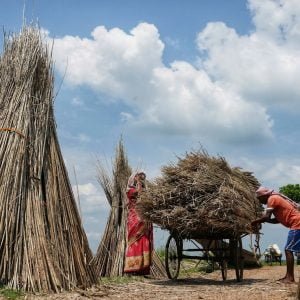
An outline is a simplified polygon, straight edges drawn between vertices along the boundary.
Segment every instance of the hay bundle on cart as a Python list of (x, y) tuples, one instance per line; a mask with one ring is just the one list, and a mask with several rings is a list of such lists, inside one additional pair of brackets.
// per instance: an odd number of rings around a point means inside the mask
[(57, 138), (53, 107), (54, 92), (53, 87), (54, 83), (51, 54), (43, 42), (38, 29), (34, 27), (24, 27), (19, 35), (6, 36), (4, 42), (4, 50), (0, 59), (0, 216), (0, 281), (12, 288), (36, 292), (60, 291), (72, 289), (77, 287), (86, 288), (97, 281), (92, 266), (88, 264), (92, 256), (76, 205), (72, 190)]
[(165, 229), (176, 232), (185, 237), (214, 236), (220, 237), (225, 236), (229, 237), (234, 236), (238, 236), (244, 233), (249, 233), (249, 223), (257, 217), (257, 215), (261, 210), (261, 206), (255, 198), (255, 191), (259, 185), (258, 181), (251, 173), (238, 168), (231, 168), (223, 157), (210, 157), (205, 150), (187, 153), (184, 158), (179, 158), (177, 164), (170, 164), (162, 168), (162, 176), (157, 178), (152, 182), (148, 184), (148, 188), (146, 192), (142, 194), (139, 203), (139, 210), (143, 217)]

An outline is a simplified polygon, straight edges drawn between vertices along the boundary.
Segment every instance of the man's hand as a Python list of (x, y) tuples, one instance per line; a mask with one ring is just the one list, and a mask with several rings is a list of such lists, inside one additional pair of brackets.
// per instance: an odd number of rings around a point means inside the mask
[(262, 227), (260, 222), (258, 222), (255, 220), (256, 221), (252, 221), (251, 224), (252, 229), (254, 232), (258, 232)]

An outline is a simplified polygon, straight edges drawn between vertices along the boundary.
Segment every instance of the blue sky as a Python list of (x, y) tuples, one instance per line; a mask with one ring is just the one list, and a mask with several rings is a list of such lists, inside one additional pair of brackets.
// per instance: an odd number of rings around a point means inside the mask
[[(60, 143), (72, 183), (75, 188), (74, 167), (76, 172), (84, 224), (92, 249), (96, 250), (106, 222), (108, 206), (96, 178), (95, 163), (97, 159), (111, 161), (116, 144), (122, 134), (132, 168), (143, 167), (150, 179), (160, 174), (160, 167), (176, 159), (176, 155), (181, 155), (202, 145), (212, 155), (223, 155), (230, 164), (253, 172), (262, 184), (275, 189), (289, 183), (299, 183), (300, 169), (299, 147), (300, 65), (300, 5), (298, 0), (233, 0), (141, 1), (126, 0), (81, 1), (1, 0), (0, 24), (6, 32), (20, 32), (24, 13), (27, 23), (38, 21), (49, 43), (54, 41), (54, 54), (57, 97), (55, 103), (55, 112)], [(279, 225), (264, 225), (262, 243), (263, 250), (271, 243), (277, 243), (282, 250), (285, 242), (287, 230)], [(165, 235), (156, 230), (156, 245), (164, 245)]]

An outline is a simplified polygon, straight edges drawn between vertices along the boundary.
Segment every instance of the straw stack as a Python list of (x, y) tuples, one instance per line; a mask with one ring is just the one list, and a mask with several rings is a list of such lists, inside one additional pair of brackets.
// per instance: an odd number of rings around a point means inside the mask
[(257, 201), (254, 196), (259, 183), (252, 173), (244, 171), (239, 168), (231, 168), (223, 157), (211, 157), (203, 150), (187, 153), (184, 158), (179, 158), (177, 164), (170, 164), (162, 168), (162, 176), (154, 180), (148, 187), (147, 191), (141, 195), (138, 208), (144, 218), (162, 227), (171, 231), (175, 231), (185, 237), (199, 237), (222, 236), (227, 237), (236, 236), (250, 232), (249, 223), (256, 218), (261, 209), (261, 205)]
[(4, 45), (4, 50), (0, 59), (0, 215), (0, 280), (12, 288), (36, 292), (40, 292), (68, 290), (78, 287), (85, 288), (97, 281), (92, 267), (87, 262), (91, 261), (92, 255), (77, 209), (57, 138), (53, 110), (53, 89), (54, 83), (51, 54), (43, 42), (38, 29), (34, 27), (24, 27), (19, 35), (5, 36)]
[[(127, 202), (126, 189), (128, 179), (132, 172), (125, 151), (122, 139), (121, 139), (118, 144), (113, 165), (112, 176), (109, 175), (102, 163), (99, 160), (97, 165), (98, 173), (98, 181), (103, 189), (111, 209), (107, 224), (96, 254), (93, 261), (96, 267), (96, 274), (99, 276), (112, 277), (119, 276), (123, 276), (126, 249), (127, 245)], [(157, 253), (154, 250), (153, 257), (153, 263), (151, 267), (151, 274), (155, 277), (166, 277), (165, 269)]]
[(96, 254), (93, 260), (96, 267), (96, 274), (101, 277), (104, 276), (111, 277), (123, 275), (125, 251), (126, 251), (126, 222), (127, 218), (126, 201), (126, 191), (127, 181), (131, 173), (131, 169), (129, 166), (127, 157), (126, 157), (122, 140), (121, 139), (116, 149), (115, 158), (113, 166), (112, 176), (111, 177), (99, 160), (97, 166), (98, 180), (105, 193), (107, 199), (111, 208), (107, 224)]

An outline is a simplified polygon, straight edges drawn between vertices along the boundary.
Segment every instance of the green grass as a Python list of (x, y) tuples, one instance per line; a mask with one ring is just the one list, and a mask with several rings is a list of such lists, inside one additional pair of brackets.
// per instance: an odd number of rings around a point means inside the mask
[(9, 299), (13, 300), (18, 299), (22, 299), (24, 295), (21, 291), (19, 291), (3, 287), (0, 290), (0, 296), (4, 297), (5, 299)]
[(186, 274), (187, 273), (209, 273), (213, 271), (211, 263), (204, 260), (201, 261), (192, 259), (184, 259), (181, 263), (180, 271), (179, 276), (183, 275), (184, 277)]
[[(261, 261), (260, 261), (263, 267), (264, 266), (279, 266), (281, 264), (278, 262), (273, 262), (272, 265), (270, 264), (272, 263), (266, 262), (263, 260)], [(284, 260), (282, 260), (281, 265), (284, 266), (286, 265), (286, 261)], [(296, 267), (296, 263), (295, 261), (295, 265)]]
[(158, 255), (160, 258), (160, 259), (164, 261), (165, 257), (165, 247), (163, 246), (161, 247), (160, 247), (156, 249), (155, 250)]
[(99, 280), (100, 283), (105, 284), (126, 284), (131, 282), (142, 281), (144, 280), (143, 276), (119, 276), (115, 277), (101, 277)]

